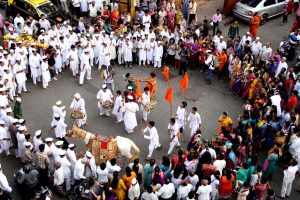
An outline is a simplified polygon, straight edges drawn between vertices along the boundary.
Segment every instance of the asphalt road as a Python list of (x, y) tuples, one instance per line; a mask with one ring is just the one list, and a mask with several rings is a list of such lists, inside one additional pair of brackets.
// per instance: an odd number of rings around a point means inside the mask
[[(38, 86), (34, 86), (28, 81), (28, 87), (32, 93), (22, 95), (24, 117), (27, 121), (29, 132), (33, 135), (36, 130), (42, 129), (44, 136), (50, 136), (54, 137), (54, 134), (48, 132), (52, 118), (52, 106), (58, 100), (62, 100), (64, 105), (68, 108), (75, 93), (79, 92), (86, 102), (86, 106), (88, 118), (88, 131), (105, 135), (118, 135), (130, 138), (137, 144), (141, 151), (140, 159), (144, 165), (144, 159), (148, 153), (148, 146), (149, 142), (142, 137), (141, 133), (141, 129), (147, 125), (141, 121), (140, 113), (138, 116), (138, 126), (133, 134), (127, 134), (124, 130), (124, 124), (115, 124), (115, 117), (100, 117), (96, 99), (96, 95), (101, 86), (100, 75), (100, 71), (93, 70), (92, 77), (93, 79), (87, 82), (82, 86), (78, 86), (78, 80), (72, 77), (68, 71), (62, 75), (58, 75), (58, 81), (51, 81), (49, 89), (45, 90)], [(190, 80), (187, 98), (188, 106), (188, 112), (194, 106), (198, 107), (202, 120), (203, 137), (209, 139), (213, 137), (216, 133), (218, 126), (217, 122), (218, 118), (223, 111), (228, 111), (230, 116), (235, 122), (240, 113), (243, 102), (240, 97), (234, 96), (228, 91), (228, 83), (223, 81), (218, 81), (215, 77), (212, 85), (209, 86), (204, 83), (205, 75), (197, 71), (189, 71)], [(158, 103), (157, 107), (151, 112), (150, 119), (155, 121), (163, 147), (160, 152), (155, 151), (153, 157), (159, 162), (168, 149), (169, 141), (167, 130), (168, 121), (171, 115), (171, 108), (163, 98), (168, 86), (160, 72), (160, 69), (148, 68), (144, 68), (124, 69), (123, 67), (115, 66), (116, 73), (115, 82), (115, 88), (125, 90), (126, 83), (123, 78), (123, 74), (130, 71), (134, 77), (136, 76), (140, 78), (147, 77), (151, 71), (157, 73), (158, 91), (157, 95)], [(289, 25), (279, 26), (281, 21), (281, 16), (269, 21), (259, 29), (259, 35), (262, 39), (262, 42), (271, 41), (273, 49), (277, 48), (284, 35), (288, 35), (288, 29), (292, 22), (292, 17), (289, 18)], [(6, 157), (1, 154), (0, 159), (4, 173), (15, 190), (12, 176), (21, 166), (20, 162), (13, 157)], [(171, 80), (170, 84), (174, 90), (174, 104), (172, 107), (172, 113), (174, 114), (180, 102), (186, 99), (180, 93), (179, 83), (182, 77), (177, 76), (178, 71), (171, 71)], [(282, 179), (282, 170), (280, 169), (271, 184), (277, 194), (279, 193)], [(78, 139), (74, 138), (68, 140), (75, 143), (78, 147), (77, 152), (84, 151), (85, 147), (84, 143)], [(186, 147), (189, 137), (189, 128), (180, 140), (182, 147)], [(241, 35), (247, 31), (247, 25), (241, 22)], [(66, 117), (66, 121), (69, 129), (73, 122), (70, 118)], [(295, 199), (300, 194), (293, 191), (290, 199)], [(14, 190), (13, 194), (16, 199), (20, 199), (20, 194)], [(228, 27), (222, 28), (222, 30), (226, 36)], [(128, 161), (123, 164), (128, 165)], [(143, 88), (144, 84), (140, 86)]]

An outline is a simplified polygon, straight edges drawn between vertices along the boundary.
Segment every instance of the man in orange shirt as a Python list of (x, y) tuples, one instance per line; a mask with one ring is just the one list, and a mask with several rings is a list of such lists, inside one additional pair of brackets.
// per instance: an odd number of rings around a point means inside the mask
[(257, 37), (257, 34), (258, 28), (262, 19), (262, 17), (256, 12), (250, 20), (250, 24), (249, 29), (250, 32), (254, 39), (255, 38)]
[(219, 56), (219, 69), (218, 78), (221, 79), (223, 74), (225, 70), (225, 68), (227, 61), (227, 57), (226, 50), (224, 49), (221, 50), (223, 51), (219, 54), (218, 58)]
[(151, 73), (149, 78), (147, 78), (146, 83), (147, 81), (146, 86), (147, 87), (149, 88), (151, 97), (155, 97), (156, 89), (157, 89), (156, 76), (154, 73)]

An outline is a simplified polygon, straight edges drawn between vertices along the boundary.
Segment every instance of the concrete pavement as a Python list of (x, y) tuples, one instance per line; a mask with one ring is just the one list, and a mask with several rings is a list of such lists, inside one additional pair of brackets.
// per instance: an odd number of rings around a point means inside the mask
[[(119, 124), (114, 123), (114, 117), (100, 117), (96, 99), (96, 95), (101, 86), (100, 71), (93, 70), (92, 80), (87, 82), (82, 86), (78, 86), (78, 80), (72, 77), (69, 71), (62, 75), (58, 76), (59, 81), (52, 81), (49, 89), (44, 90), (40, 87), (27, 84), (32, 93), (22, 95), (24, 115), (29, 128), (29, 132), (33, 135), (36, 130), (42, 129), (45, 137), (55, 135), (52, 133), (48, 133), (52, 117), (52, 106), (58, 100), (62, 100), (64, 105), (68, 108), (75, 93), (79, 92), (86, 101), (86, 106), (89, 126), (85, 129), (94, 133), (100, 133), (106, 135), (119, 135), (130, 138), (137, 144), (141, 151), (140, 157), (143, 164), (146, 163), (142, 160), (148, 155), (148, 146), (149, 142), (144, 139), (141, 134), (141, 129), (147, 125), (141, 121), (140, 114), (138, 117), (138, 126), (135, 133), (129, 135), (125, 132), (123, 123)], [(189, 71), (190, 84), (188, 92), (193, 93), (193, 100), (187, 100), (188, 104), (188, 112), (190, 112), (191, 107), (196, 106), (201, 114), (202, 122), (203, 137), (209, 139), (215, 135), (218, 127), (217, 121), (220, 114), (226, 110), (235, 122), (240, 113), (243, 102), (240, 97), (231, 95), (228, 89), (228, 83), (223, 81), (219, 81), (214, 78), (213, 85), (207, 86), (204, 81), (205, 74), (195, 71)], [(168, 121), (171, 115), (171, 108), (163, 98), (168, 87), (161, 73), (161, 69), (147, 68), (141, 68), (125, 69), (116, 65), (115, 89), (125, 90), (126, 83), (123, 79), (123, 75), (127, 72), (131, 72), (133, 77), (137, 76), (140, 78), (147, 77), (149, 73), (154, 71), (157, 75), (158, 87), (158, 91), (157, 95), (158, 103), (157, 107), (151, 112), (150, 119), (155, 121), (160, 137), (160, 141), (164, 148), (160, 152), (154, 151), (154, 158), (160, 161), (162, 156), (165, 155), (168, 149), (169, 141), (167, 130)], [(271, 41), (273, 49), (277, 47), (283, 35), (285, 35), (292, 22), (292, 17), (289, 18), (289, 24), (280, 27), (281, 17), (275, 19), (269, 20), (265, 25), (260, 27), (259, 32), (262, 42)], [(198, 20), (202, 19), (205, 17), (210, 18), (217, 8), (223, 7), (223, 0), (211, 0), (198, 3)], [(10, 183), (13, 187), (13, 175), (21, 166), (19, 162), (13, 157), (5, 157), (1, 154), (0, 158), (4, 174), (8, 177)], [(182, 78), (177, 75), (178, 71), (171, 71), (171, 81), (170, 83), (174, 90), (174, 104), (172, 107), (172, 113), (174, 114), (180, 102), (185, 99), (180, 92), (179, 83)], [(282, 169), (279, 169), (277, 174), (271, 184), (277, 194), (279, 193), (282, 179)], [(74, 142), (78, 147), (77, 152), (85, 150), (83, 142), (78, 139), (73, 138), (68, 140)], [(182, 148), (186, 146), (189, 137), (189, 128), (181, 139)], [(241, 30), (241, 37), (248, 29), (247, 24), (240, 22)], [(67, 116), (66, 121), (70, 129), (73, 121)], [(224, 35), (227, 35), (228, 27), (221, 26)], [(295, 199), (299, 194), (293, 191), (290, 199)], [(20, 199), (19, 193), (14, 192), (15, 199)], [(233, 19), (228, 16), (225, 21)], [(143, 88), (144, 84), (140, 86)]]

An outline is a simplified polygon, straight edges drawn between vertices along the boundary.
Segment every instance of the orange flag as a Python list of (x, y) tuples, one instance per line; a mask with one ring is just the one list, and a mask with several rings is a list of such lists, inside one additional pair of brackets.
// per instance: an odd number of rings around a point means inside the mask
[(189, 81), (187, 71), (184, 76), (183, 77), (183, 78), (180, 83), (179, 85), (181, 86), (182, 90), (183, 93), (188, 87), (188, 83)]
[(164, 99), (165, 97), (165, 99), (168, 103), (172, 105), (173, 103), (173, 96), (172, 87), (169, 87), (169, 88), (166, 93)]
[(169, 83), (169, 67), (165, 66), (162, 73), (164, 76), (167, 82)]
[(135, 92), (138, 97), (141, 98), (142, 98), (142, 94), (140, 86), (140, 81), (137, 77), (135, 81), (136, 81), (136, 92)]

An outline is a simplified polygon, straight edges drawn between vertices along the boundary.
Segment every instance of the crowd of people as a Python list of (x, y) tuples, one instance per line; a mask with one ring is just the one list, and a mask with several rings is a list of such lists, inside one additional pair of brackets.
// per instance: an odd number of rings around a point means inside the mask
[[(211, 19), (206, 19), (199, 23), (196, 15), (197, 3), (193, 0), (184, 0), (178, 4), (173, 1), (135, 1), (135, 12), (132, 17), (127, 11), (121, 13), (117, 4), (104, 1), (80, 1), (72, 0), (72, 10), (65, 1), (60, 1), (65, 12), (73, 11), (78, 20), (75, 25), (64, 22), (50, 23), (44, 14), (38, 20), (31, 17), (25, 19), (19, 14), (7, 20), (1, 17), (1, 30), (5, 37), (5, 45), (0, 47), (0, 136), (1, 152), (10, 157), (10, 150), (15, 149), (14, 155), (24, 163), (23, 173), (16, 179), (26, 199), (30, 199), (28, 191), (33, 190), (42, 185), (52, 185), (57, 193), (63, 197), (74, 193), (84, 199), (126, 199), (135, 200), (176, 199), (180, 200), (253, 199), (275, 199), (275, 193), (270, 183), (280, 163), (284, 164), (284, 174), (281, 191), (276, 194), (281, 199), (288, 198), (291, 192), (293, 182), (299, 169), (300, 147), (298, 98), (300, 90), (300, 79), (294, 67), (287, 64), (287, 58), (268, 42), (264, 46), (260, 41), (258, 29), (261, 18), (256, 12), (250, 22), (249, 32), (240, 37), (239, 22), (231, 24), (227, 36), (220, 29), (222, 14), (218, 9)], [(137, 126), (136, 112), (142, 111), (142, 118), (147, 124), (142, 134), (145, 139), (149, 140), (149, 152), (144, 166), (137, 158), (125, 168), (125, 175), (121, 177), (122, 169), (115, 158), (96, 165), (95, 157), (88, 151), (81, 155), (75, 155), (76, 145), (68, 143), (65, 119), (66, 111), (60, 100), (53, 107), (53, 118), (50, 129), (54, 131), (56, 141), (51, 137), (46, 137), (40, 129), (31, 136), (22, 117), (21, 98), (22, 92), (27, 92), (26, 83), (31, 78), (34, 85), (42, 82), (42, 88), (47, 89), (49, 82), (63, 77), (62, 73), (69, 69), (74, 77), (79, 77), (79, 85), (84, 84), (85, 73), (90, 80), (93, 67), (102, 70), (101, 77), (103, 84), (97, 95), (97, 100), (100, 116), (110, 116), (110, 111), (116, 118), (116, 123), (124, 122), (125, 130), (131, 134)], [(227, 111), (223, 112), (218, 120), (219, 126), (218, 132), (213, 140), (204, 140), (201, 135), (201, 118), (196, 107), (192, 107), (188, 116), (187, 102), (181, 102), (174, 117), (170, 118), (168, 129), (170, 140), (167, 153), (160, 162), (153, 159), (154, 150), (160, 150), (161, 146), (154, 120), (149, 117), (150, 111), (148, 107), (155, 98), (157, 87), (155, 72), (144, 80), (135, 80), (128, 72), (125, 77), (128, 82), (125, 93), (114, 88), (114, 76), (117, 72), (117, 65), (128, 68), (139, 67), (160, 67), (167, 65), (181, 76), (191, 70), (199, 70), (206, 73), (207, 84), (212, 84), (213, 74), (219, 79), (229, 80), (230, 91), (246, 100), (240, 116), (235, 126)], [(84, 99), (77, 92), (70, 106), (70, 112), (79, 113), (83, 116), (75, 121), (78, 127), (87, 125), (87, 116)], [(0, 177), (0, 199), (10, 199), (12, 190), (1, 168)], [(295, 54), (300, 36), (297, 17), (294, 23), (289, 42), (291, 46), (290, 56)], [(182, 147), (180, 143), (182, 134), (187, 134), (187, 129), (191, 130), (188, 147)], [(25, 45), (22, 38), (31, 36), (41, 45), (37, 47), (35, 41)], [(267, 157), (261, 163), (261, 150), (267, 150)], [(141, 91), (139, 82), (146, 82), (146, 87)], [(76, 191), (81, 185), (85, 190)], [(291, 1), (287, 1), (287, 7), (291, 7)], [(178, 151), (174, 153), (174, 147), (180, 147)]]

